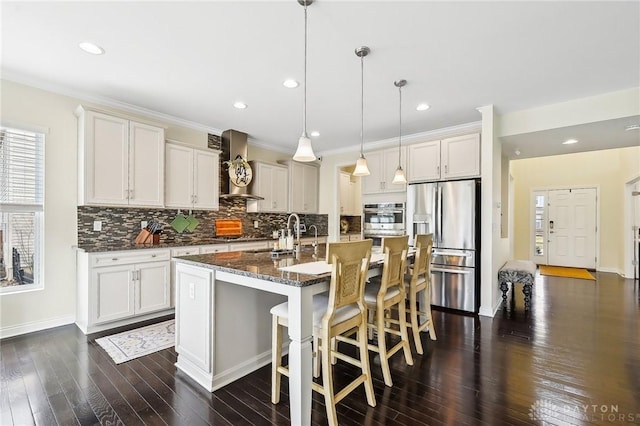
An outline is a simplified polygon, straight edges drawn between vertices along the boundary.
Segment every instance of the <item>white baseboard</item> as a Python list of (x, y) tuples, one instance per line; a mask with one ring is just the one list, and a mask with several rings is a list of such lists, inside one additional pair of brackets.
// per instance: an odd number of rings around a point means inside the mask
[(614, 273), (624, 277), (624, 274), (622, 270), (615, 268), (598, 268), (597, 271), (598, 272)]
[(270, 363), (271, 363), (271, 349), (231, 368), (219, 373), (215, 374), (213, 378), (212, 391), (219, 389), (228, 384), (240, 378), (245, 376), (258, 369)]
[(499, 309), (503, 299), (499, 299), (496, 304), (493, 308), (489, 307), (481, 306), (479, 309), (479, 313), (477, 313), (481, 316), (490, 317), (495, 317)]
[(3, 327), (0, 328), (0, 339), (16, 336), (29, 333), (48, 329), (65, 325), (72, 324), (75, 322), (75, 316), (68, 316), (42, 321), (37, 321), (13, 326)]

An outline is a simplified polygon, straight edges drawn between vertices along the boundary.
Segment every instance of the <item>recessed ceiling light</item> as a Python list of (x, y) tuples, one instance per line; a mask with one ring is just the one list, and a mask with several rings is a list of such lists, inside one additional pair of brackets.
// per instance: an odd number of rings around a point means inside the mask
[(633, 124), (628, 126), (624, 129), (627, 131), (636, 130), (640, 130), (640, 124)]
[(317, 131), (313, 131), (309, 134), (313, 137), (319, 137), (320, 135), (321, 134)]
[(105, 50), (99, 46), (93, 43), (89, 42), (81, 42), (80, 44), (79, 42), (79, 47), (84, 51), (91, 54), (96, 55), (101, 55), (105, 53)]
[(422, 104), (417, 105), (416, 110), (419, 111), (424, 111), (429, 109), (430, 107), (431, 106), (425, 103), (420, 103)]
[(562, 143), (563, 144), (568, 145), (578, 143), (578, 140), (574, 139), (569, 139)]
[(240, 101), (233, 103), (234, 108), (239, 109), (245, 109), (247, 108), (247, 104), (243, 102), (238, 102)]
[(283, 82), (283, 86), (287, 88), (296, 88), (299, 86), (299, 82), (293, 79), (288, 79)]

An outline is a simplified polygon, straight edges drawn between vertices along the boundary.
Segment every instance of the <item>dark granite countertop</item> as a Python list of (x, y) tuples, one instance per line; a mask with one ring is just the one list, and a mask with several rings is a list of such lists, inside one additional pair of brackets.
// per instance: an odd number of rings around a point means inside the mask
[[(319, 244), (317, 252), (311, 247), (304, 247), (298, 259), (292, 255), (276, 258), (272, 256), (270, 251), (250, 251), (207, 254), (184, 256), (174, 258), (175, 261), (200, 267), (233, 273), (239, 275), (295, 286), (302, 287), (328, 280), (332, 274), (311, 275), (293, 272), (281, 271), (279, 267), (289, 266), (322, 260), (325, 260), (325, 244)], [(379, 263), (370, 263), (370, 270), (379, 267)]]
[[(87, 245), (80, 245), (76, 247), (79, 250), (89, 253), (115, 251), (149, 249), (167, 249), (179, 247), (203, 246), (208, 245), (251, 242), (270, 241), (277, 241), (270, 237), (253, 237), (249, 238), (243, 237), (239, 238), (212, 238), (196, 242), (188, 243), (181, 241), (162, 242), (156, 245), (146, 244), (136, 244), (132, 241), (128, 242), (104, 242)], [(322, 238), (327, 237), (327, 235), (318, 235), (318, 238)], [(305, 239), (314, 236), (303, 236)]]
[(325, 244), (320, 244), (316, 253), (312, 247), (303, 247), (298, 258), (293, 255), (287, 255), (273, 258), (270, 250), (262, 251), (256, 250), (183, 256), (174, 258), (175, 261), (200, 267), (233, 273), (239, 275), (300, 287), (306, 286), (325, 281), (330, 277), (330, 273), (319, 275), (311, 275), (281, 271), (278, 267), (290, 266), (303, 263), (313, 262), (325, 259)]

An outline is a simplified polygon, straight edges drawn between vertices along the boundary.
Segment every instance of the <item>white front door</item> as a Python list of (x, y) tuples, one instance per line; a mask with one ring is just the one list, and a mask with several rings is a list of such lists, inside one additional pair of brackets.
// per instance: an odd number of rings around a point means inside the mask
[(596, 269), (596, 188), (579, 188), (575, 189), (549, 190), (548, 217), (548, 249), (549, 253), (548, 264), (559, 266)]

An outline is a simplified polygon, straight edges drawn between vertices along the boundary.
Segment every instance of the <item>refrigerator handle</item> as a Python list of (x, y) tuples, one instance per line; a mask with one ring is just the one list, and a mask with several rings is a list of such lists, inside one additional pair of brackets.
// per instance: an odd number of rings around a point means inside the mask
[(442, 234), (443, 230), (442, 226), (443, 214), (443, 208), (442, 210), (443, 202), (442, 188), (439, 184), (438, 187), (438, 203), (437, 207), (438, 211), (438, 222), (439, 220), (438, 229), (438, 237), (440, 242), (443, 242), (443, 236)]

